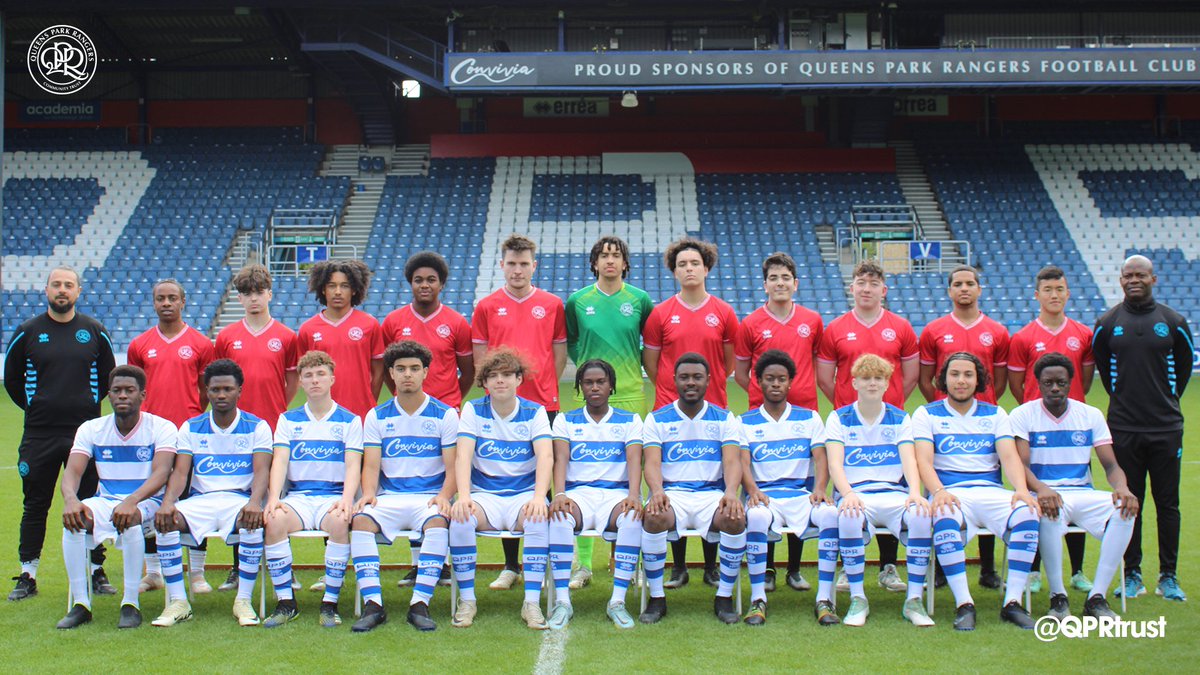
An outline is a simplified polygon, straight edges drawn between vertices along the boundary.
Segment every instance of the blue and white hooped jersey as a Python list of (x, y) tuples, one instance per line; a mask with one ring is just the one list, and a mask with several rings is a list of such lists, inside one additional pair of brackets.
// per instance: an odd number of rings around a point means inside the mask
[(648, 449), (661, 449), (663, 489), (692, 492), (725, 490), (722, 460), (724, 446), (742, 446), (741, 429), (736, 416), (724, 409), (706, 402), (695, 418), (690, 418), (681, 412), (677, 401), (652, 412), (648, 416), (643, 429), (644, 447)]
[(933, 465), (939, 479), (945, 487), (1002, 486), (1000, 463), (995, 441), (1006, 438), (1011, 439), (1012, 434), (1007, 413), (996, 405), (975, 401), (966, 415), (957, 413), (944, 399), (921, 406), (913, 415), (913, 430), (915, 439), (932, 442), (935, 449)]
[(190, 419), (181, 426), (178, 433), (177, 454), (192, 456), (192, 471), (191, 494), (227, 491), (249, 496), (253, 479), (253, 453), (272, 454), (272, 435), (268, 423), (251, 414), (237, 409), (232, 425), (224, 430), (214, 423), (210, 411)]
[[(114, 415), (110, 414), (84, 422), (77, 431), (71, 451), (94, 459), (99, 477), (98, 496), (123, 500), (138, 490), (151, 475), (153, 458), (157, 452), (176, 452), (177, 430), (170, 421), (149, 413), (141, 412), (139, 420), (128, 436), (123, 436), (117, 428)], [(164, 489), (160, 489), (154, 496), (161, 497)]]
[(1023, 404), (1010, 414), (1010, 425), (1014, 436), (1028, 441), (1030, 448), (1030, 469), (1039, 480), (1053, 487), (1073, 487), (1092, 488), (1091, 463), (1093, 448), (1112, 443), (1112, 436), (1102, 413), (1098, 408), (1068, 398), (1068, 407), (1061, 418), (1054, 417), (1042, 403), (1040, 398)]
[(878, 419), (872, 422), (866, 421), (855, 403), (831, 412), (825, 426), (825, 443), (838, 442), (844, 446), (843, 468), (848, 482), (855, 491), (861, 493), (890, 492), (907, 492), (908, 486), (903, 473), (900, 446), (913, 443), (912, 425), (909, 415), (900, 408), (885, 403)]
[(458, 432), (458, 438), (472, 438), (476, 443), (472, 465), (471, 490), (505, 496), (511, 496), (531, 491), (535, 486), (537, 462), (533, 447), (533, 441), (551, 438), (551, 429), (545, 408), (540, 404), (518, 397), (516, 407), (507, 419), (499, 417), (492, 407), (489, 395), (464, 404)]
[(811, 471), (812, 449), (824, 445), (824, 426), (818, 414), (806, 408), (787, 405), (779, 420), (775, 420), (761, 407), (748, 412), (741, 417), (742, 435), (745, 442), (744, 449), (750, 453), (752, 475), (758, 488), (771, 498), (785, 498), (808, 495), (813, 490), (814, 480)]
[(629, 490), (626, 450), (630, 445), (641, 445), (643, 425), (639, 415), (611, 407), (598, 423), (582, 408), (560, 414), (555, 420), (553, 426), (553, 438), (569, 443), (570, 456), (566, 474), (566, 490), (585, 486), (599, 488)]
[(360, 418), (341, 406), (335, 405), (324, 418), (317, 418), (306, 405), (282, 414), (277, 424), (274, 439), (274, 449), (284, 449), (290, 453), (287, 473), (288, 489), (290, 493), (337, 496), (342, 494), (345, 475), (345, 456), (347, 452), (363, 453), (363, 430)]
[(394, 398), (367, 412), (363, 427), (364, 451), (375, 450), (380, 452), (379, 494), (435, 494), (442, 488), (445, 478), (444, 451), (455, 447), (458, 430), (458, 416), (455, 410), (433, 397), (426, 396), (425, 400), (412, 415), (407, 414)]

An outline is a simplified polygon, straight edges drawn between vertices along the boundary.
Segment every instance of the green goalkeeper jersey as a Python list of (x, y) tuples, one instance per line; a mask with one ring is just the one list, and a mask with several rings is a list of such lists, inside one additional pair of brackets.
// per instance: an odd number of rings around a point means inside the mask
[[(644, 397), (642, 387), (642, 329), (653, 307), (653, 303), (646, 292), (625, 282), (619, 291), (611, 295), (605, 294), (594, 284), (582, 288), (569, 297), (566, 304), (566, 318), (569, 354), (576, 367), (590, 359), (603, 359), (613, 366), (617, 380), (617, 390), (611, 398), (610, 405), (644, 415)], [(582, 398), (576, 394), (577, 402), (582, 403)]]

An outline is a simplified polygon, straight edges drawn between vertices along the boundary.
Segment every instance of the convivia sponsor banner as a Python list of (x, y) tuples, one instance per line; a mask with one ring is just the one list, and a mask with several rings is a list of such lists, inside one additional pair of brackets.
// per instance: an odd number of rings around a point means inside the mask
[(865, 86), (878, 87), (958, 87), (1010, 85), (1028, 86), (1099, 85), (1200, 85), (1200, 50), (1188, 48), (1098, 49), (957, 52), (948, 50), (802, 52), (798, 51), (490, 53), (448, 53), (445, 84), (452, 90), (620, 89), (766, 87), (820, 88)]

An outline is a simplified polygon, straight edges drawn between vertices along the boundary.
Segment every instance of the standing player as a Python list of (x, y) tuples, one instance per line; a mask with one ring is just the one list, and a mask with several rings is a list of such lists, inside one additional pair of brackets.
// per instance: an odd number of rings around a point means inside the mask
[(465, 404), (459, 426), (455, 465), (458, 500), (454, 503), (448, 532), (453, 568), (460, 592), (452, 626), (469, 627), (476, 614), (474, 579), (476, 563), (476, 532), (501, 529), (521, 533), (526, 542), (523, 556), (524, 594), (521, 617), (529, 628), (540, 630), (548, 627), (539, 603), (549, 553), (546, 494), (550, 487), (553, 459), (551, 429), (544, 406), (517, 396), (526, 370), (521, 356), (513, 349), (501, 348), (485, 356), (477, 366), (477, 384), (486, 389), (488, 395)]
[[(18, 601), (37, 595), (37, 574), (46, 532), (46, 522), (61, 467), (67, 463), (76, 430), (83, 423), (100, 415), (100, 401), (107, 392), (100, 390), (115, 365), (111, 340), (101, 322), (76, 310), (75, 304), (82, 290), (78, 273), (69, 267), (57, 267), (49, 273), (46, 285), (47, 312), (20, 324), (8, 346), (4, 370), (4, 386), (10, 398), (24, 413), (24, 429), (18, 452), (18, 470), (22, 481), (23, 504), (18, 551), (21, 571), (7, 600)], [(81, 474), (79, 498), (94, 496), (97, 486), (96, 466), (90, 462)], [(102, 594), (116, 593), (101, 567), (92, 572), (93, 591)], [(99, 566), (104, 562), (102, 547), (92, 552), (92, 564)]]
[(650, 599), (639, 619), (642, 623), (658, 623), (667, 613), (663, 576), (668, 536), (678, 537), (678, 529), (696, 530), (705, 539), (719, 533), (720, 578), (714, 601), (714, 613), (721, 622), (731, 624), (740, 622), (741, 618), (733, 606), (732, 593), (738, 578), (747, 543), (745, 509), (737, 494), (741, 481), (741, 429), (736, 415), (705, 400), (710, 378), (709, 365), (704, 356), (688, 351), (674, 361), (677, 401), (650, 413), (644, 426), (644, 477), (651, 493), (643, 518), (642, 551)]
[[(779, 530), (785, 527), (795, 529), (811, 538), (820, 526), (822, 512), (833, 510), (827, 496), (828, 474), (823, 440), (824, 428), (819, 416), (813, 409), (792, 405), (788, 400), (797, 371), (797, 365), (788, 354), (776, 349), (769, 349), (756, 357), (753, 371), (764, 403), (741, 417), (744, 451), (742, 455), (743, 485), (747, 499), (747, 565), (751, 588), (751, 608), (744, 620), (748, 625), (763, 625), (766, 621), (766, 581), (772, 572), (768, 567), (768, 533), (777, 540)], [(834, 569), (829, 569), (828, 580), (832, 584)]]
[[(1179, 493), (1184, 422), (1180, 402), (1191, 376), (1194, 347), (1188, 321), (1176, 311), (1155, 301), (1152, 291), (1157, 279), (1151, 260), (1137, 254), (1124, 261), (1120, 281), (1125, 299), (1098, 319), (1092, 345), (1102, 381), (1110, 396), (1107, 420), (1113, 434), (1114, 450), (1133, 494), (1144, 504), (1146, 477), (1149, 473), (1157, 518), (1160, 573), (1155, 593), (1171, 601), (1187, 600), (1176, 575), (1180, 527)], [(1145, 594), (1141, 573), (1141, 513), (1139, 513), (1125, 558), (1126, 576), (1123, 591), (1129, 598)]]
[[(566, 305), (566, 318), (568, 354), (576, 365), (599, 358), (612, 366), (615, 379), (623, 383), (620, 391), (614, 391), (610, 402), (614, 407), (641, 415), (646, 411), (642, 383), (642, 356), (641, 333), (654, 304), (647, 293), (623, 281), (630, 270), (628, 245), (617, 236), (604, 236), (596, 241), (590, 251), (590, 265), (597, 282), (577, 291), (568, 298)], [(572, 589), (582, 588), (591, 580), (594, 539), (584, 537), (576, 541), (580, 567), (572, 575), (570, 585)]]
[[(877, 526), (886, 528), (906, 544), (908, 572), (907, 598), (903, 606), (903, 616), (918, 627), (934, 626), (921, 601), (932, 541), (929, 505), (921, 493), (910, 417), (901, 409), (884, 403), (882, 399), (892, 374), (893, 366), (878, 355), (867, 354), (858, 358), (852, 366), (853, 385), (858, 393), (857, 402), (831, 412), (825, 427), (825, 444), (830, 480), (834, 484), (838, 510), (836, 518), (840, 550), (850, 587), (851, 605), (844, 619), (844, 625), (862, 627), (870, 613), (863, 582), (865, 550)], [(819, 622), (831, 598), (827, 595), (831, 590), (830, 575), (825, 575), (820, 584), (817, 613)], [(833, 529), (828, 514), (822, 529)]]
[[(735, 343), (735, 381), (748, 392), (750, 410), (762, 405), (764, 397), (757, 377), (752, 378), (751, 373), (756, 371), (757, 360), (769, 349), (783, 350), (792, 359), (794, 372), (786, 399), (791, 405), (810, 410), (817, 410), (817, 395), (815, 381), (815, 364), (817, 350), (823, 330), (823, 323), (819, 314), (792, 301), (798, 287), (795, 261), (787, 253), (777, 252), (767, 257), (762, 264), (763, 286), (768, 298), (767, 303), (746, 317), (739, 326)], [(785, 578), (789, 586), (796, 590), (807, 590), (811, 587), (801, 574), (802, 540), (794, 534), (788, 533), (788, 566)], [(770, 542), (767, 553), (766, 590), (773, 591), (775, 587), (774, 542)]]
[[(1006, 588), (1000, 619), (1031, 631), (1035, 624), (1020, 601), (1038, 544), (1039, 516), (1037, 501), (1027, 488), (1025, 471), (1013, 439), (1007, 413), (997, 406), (977, 400), (975, 396), (986, 391), (988, 373), (981, 360), (969, 352), (958, 352), (947, 357), (937, 377), (937, 387), (947, 398), (923, 406), (914, 413), (912, 422), (921, 480), (929, 494), (934, 519), (933, 534), (948, 581), (958, 606), (954, 627), (958, 630), (974, 630), (975, 608), (966, 582), (962, 531), (965, 523), (967, 542), (983, 528), (1004, 537), (1008, 550)], [(1004, 489), (1001, 470), (1015, 491)]]
[[(1062, 538), (1068, 526), (1073, 524), (1082, 527), (1102, 542), (1093, 586), (1084, 606), (1084, 616), (1116, 618), (1105, 597), (1132, 534), (1139, 503), (1126, 486), (1125, 476), (1114, 457), (1109, 430), (1102, 414), (1097, 408), (1069, 399), (1070, 383), (1074, 376), (1074, 367), (1069, 358), (1059, 353), (1050, 353), (1039, 358), (1034, 367), (1034, 374), (1040, 386), (1041, 399), (1026, 402), (1013, 411), (1010, 420), (1019, 453), (1027, 468), (1027, 481), (1037, 495), (1042, 512), (1039, 540), (1051, 593), (1049, 614), (1061, 619), (1071, 615), (1062, 574)], [(1096, 490), (1092, 485), (1090, 463), (1093, 448), (1105, 472), (1113, 493)]]
[(411, 339), (390, 344), (383, 356), (384, 367), (396, 390), (395, 397), (367, 413), (363, 434), (362, 496), (356, 504), (351, 535), (351, 548), (357, 585), (364, 604), (361, 618), (351, 627), (354, 632), (368, 632), (387, 621), (379, 579), (379, 539), (391, 544), (403, 530), (421, 530), (423, 542), (418, 559), (419, 574), (415, 581), (407, 621), (420, 631), (433, 631), (436, 627), (427, 610), (448, 553), (448, 523), (451, 500), (455, 494), (453, 468), (458, 422), (456, 410), (422, 391), (433, 358), (429, 348)]
[[(263, 550), (263, 508), (270, 473), (272, 436), (267, 422), (237, 408), (245, 376), (240, 367), (229, 359), (217, 359), (206, 368), (203, 375), (211, 410), (186, 422), (179, 430), (174, 468), (155, 519), (157, 542), (167, 587), (167, 604), (161, 615), (151, 622), (154, 626), (169, 627), (193, 617), (184, 586), (181, 533), (196, 543), (215, 533), (227, 541), (236, 536), (243, 543), (234, 568), (240, 570), (238, 594), (232, 612), (242, 626), (258, 626), (259, 620), (250, 600)], [(190, 494), (180, 502), (190, 477)]]
[(297, 353), (302, 355), (314, 350), (324, 351), (338, 366), (338, 375), (331, 398), (360, 418), (375, 407), (383, 381), (382, 355), (385, 347), (380, 325), (373, 316), (357, 308), (364, 300), (368, 292), (371, 276), (369, 268), (360, 260), (337, 260), (317, 263), (309, 272), (308, 289), (324, 308), (301, 325), (297, 341)]
[(326, 353), (313, 350), (301, 357), (298, 363), (298, 373), (307, 401), (302, 407), (284, 413), (277, 423), (265, 516), (265, 528), (267, 568), (278, 599), (276, 609), (262, 624), (268, 628), (281, 626), (297, 618), (299, 612), (292, 589), (292, 554), (288, 534), (300, 530), (323, 530), (329, 537), (325, 549), (324, 594), (319, 613), (320, 626), (329, 628), (341, 625), (337, 604), (350, 551), (349, 528), (360, 480), (363, 448), (361, 419), (332, 399), (335, 363)]
[(573, 553), (573, 532), (585, 529), (597, 530), (616, 542), (613, 589), (607, 608), (608, 617), (620, 628), (633, 628), (634, 622), (625, 607), (626, 593), (636, 567), (640, 548), (642, 507), (641, 492), (642, 422), (637, 413), (610, 407), (610, 398), (620, 377), (610, 363), (598, 359), (583, 362), (576, 371), (576, 389), (585, 398), (586, 406), (558, 416), (553, 426), (554, 462), (554, 498), (550, 506), (549, 543), (556, 602), (548, 623), (551, 629), (563, 629), (573, 614), (568, 581)]
[[(719, 407), (727, 407), (726, 384), (734, 365), (734, 342), (738, 327), (737, 317), (730, 305), (706, 292), (706, 278), (717, 263), (718, 255), (716, 245), (688, 237), (669, 244), (664, 254), (665, 265), (679, 283), (680, 292), (656, 306), (647, 320), (643, 331), (645, 372), (655, 386), (654, 410), (670, 405), (677, 397), (674, 381), (676, 360), (684, 353), (693, 352), (703, 356), (712, 369), (707, 383), (706, 400)], [(674, 566), (671, 577), (664, 587), (675, 588), (688, 584), (686, 564), (686, 540), (680, 539), (672, 544)], [(719, 580), (715, 546), (705, 540), (704, 553), (705, 563), (704, 582), (716, 586)]]
[[(402, 340), (414, 340), (426, 346), (431, 351), (431, 361), (421, 389), (431, 397), (457, 409), (471, 386), (474, 378), (474, 366), (471, 327), (462, 315), (441, 303), (440, 294), (449, 275), (449, 268), (442, 255), (424, 250), (410, 257), (404, 266), (405, 277), (412, 288), (413, 300), (410, 304), (389, 312), (382, 325), (384, 343), (389, 345)], [(415, 563), (408, 573), (398, 582), (401, 587), (414, 585), (419, 570)], [(410, 541), (412, 560), (420, 560), (420, 541)], [(449, 569), (444, 569), (442, 578), (445, 584), (449, 585)]]
[[(1045, 266), (1036, 274), (1035, 298), (1040, 306), (1039, 316), (1013, 335), (1009, 347), (1008, 370), (1009, 388), (1019, 404), (1040, 398), (1039, 384), (1036, 377), (1026, 377), (1040, 356), (1056, 352), (1066, 356), (1072, 363), (1075, 375), (1071, 379), (1070, 398), (1082, 403), (1086, 402), (1085, 396), (1090, 389), (1095, 371), (1095, 362), (1091, 352), (1092, 329), (1065, 315), (1065, 306), (1070, 296), (1067, 280), (1062, 269), (1056, 266)], [(1092, 581), (1087, 578), (1083, 570), (1087, 533), (1067, 533), (1065, 539), (1072, 571), (1070, 587), (1085, 593), (1092, 589)], [(1031, 587), (1034, 592), (1040, 590), (1038, 567), (1041, 553), (1035, 560), (1031, 577)]]
[[(920, 369), (917, 338), (910, 323), (882, 306), (888, 291), (883, 269), (878, 263), (869, 260), (859, 263), (853, 271), (851, 289), (854, 304), (853, 308), (830, 323), (823, 333), (819, 344), (816, 371), (817, 385), (837, 409), (850, 405), (857, 397), (851, 373), (853, 363), (864, 354), (870, 353), (881, 357), (893, 365), (893, 372), (883, 402), (903, 410), (909, 395), (916, 386)], [(880, 586), (895, 592), (903, 592), (908, 588), (896, 570), (898, 543), (891, 535), (878, 535), (877, 540), (881, 568), (878, 577)]]
[[(163, 487), (170, 475), (175, 453), (176, 430), (169, 421), (141, 410), (147, 380), (143, 371), (135, 366), (124, 365), (112, 369), (108, 382), (108, 396), (114, 413), (82, 423), (77, 432), (61, 485), (63, 500), (63, 554), (73, 604), (66, 616), (57, 623), (57, 629), (72, 629), (93, 620), (88, 594), (87, 549), (89, 543), (117, 538), (123, 555), (123, 594), (118, 628), (137, 628), (141, 623), (138, 586), (143, 566), (144, 546), (143, 523), (153, 518), (160, 504)], [(92, 460), (99, 474), (99, 494), (80, 501), (77, 497), (81, 477)]]
[[(148, 380), (143, 407), (144, 411), (165, 418), (178, 428), (189, 419), (201, 414), (207, 405), (206, 390), (203, 384), (203, 371), (214, 358), (214, 346), (207, 336), (185, 323), (182, 316), (186, 306), (186, 292), (179, 281), (165, 278), (153, 286), (152, 297), (159, 324), (133, 339), (127, 351), (127, 363), (144, 369)], [(199, 594), (213, 591), (204, 576), (207, 543), (202, 541), (199, 547), (189, 550), (190, 564), (189, 579), (192, 592)], [(155, 541), (152, 537), (147, 537), (146, 550), (147, 572), (140, 585), (140, 592), (163, 588), (164, 584)]]
[(471, 328), (464, 316), (441, 303), (440, 296), (449, 274), (449, 268), (442, 255), (424, 250), (408, 258), (404, 268), (405, 277), (412, 288), (413, 299), (410, 304), (390, 312), (382, 323), (383, 341), (389, 345), (402, 340), (415, 340), (429, 349), (432, 357), (422, 389), (431, 397), (457, 409), (474, 381), (474, 366)]
[[(261, 264), (251, 264), (241, 269), (234, 277), (233, 284), (245, 313), (244, 319), (222, 329), (216, 338), (215, 357), (233, 360), (242, 369), (244, 382), (237, 406), (266, 422), (272, 431), (279, 417), (286, 409), (298, 390), (298, 378), (295, 367), (298, 357), (295, 332), (271, 316), (270, 305), (273, 295), (273, 281), (268, 269)], [(228, 591), (238, 587), (238, 565), (232, 565), (227, 577), (217, 590)], [(240, 560), (239, 544), (234, 545), (234, 560)]]
[[(558, 382), (565, 367), (567, 358), (567, 336), (564, 304), (558, 297), (531, 284), (537, 268), (535, 243), (526, 237), (514, 233), (502, 243), (500, 264), (505, 280), (505, 285), (477, 303), (471, 320), (475, 362), (477, 370), (486, 353), (501, 347), (510, 347), (521, 357), (531, 372), (524, 372), (518, 395), (544, 407), (550, 424), (559, 411)], [(518, 540), (506, 539), (502, 541), (506, 567), (489, 587), (495, 590), (509, 589), (520, 577), (518, 562)]]
[[(966, 265), (958, 265), (949, 273), (947, 293), (953, 304), (952, 312), (929, 323), (920, 335), (920, 374), (918, 385), (927, 402), (944, 397), (937, 389), (934, 380), (947, 356), (960, 350), (975, 354), (983, 363), (990, 376), (987, 389), (978, 395), (977, 399), (994, 405), (1004, 393), (1007, 377), (1007, 364), (1009, 348), (1009, 334), (1004, 326), (982, 313), (978, 305), (982, 289), (978, 270)], [(995, 539), (989, 535), (981, 535), (979, 539), (980, 557), (980, 585), (989, 588), (1001, 588), (1002, 581), (996, 572), (994, 559)]]

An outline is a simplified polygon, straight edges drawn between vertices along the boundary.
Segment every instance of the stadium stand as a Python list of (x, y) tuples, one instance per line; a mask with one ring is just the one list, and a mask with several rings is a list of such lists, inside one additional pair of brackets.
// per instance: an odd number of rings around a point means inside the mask
[[(314, 175), (324, 147), (303, 143), (295, 129), (175, 129), (162, 132), (153, 143), (133, 151), (111, 134), (15, 134), (8, 142), (16, 151), (5, 157), (8, 172), (41, 172), (47, 180), (61, 180), (72, 171), (117, 186), (134, 182), (142, 191), (123, 217), (94, 224), (101, 237), (89, 230), (72, 239), (80, 222), (61, 225), (73, 251), (55, 249), (51, 255), (15, 258), (46, 249), (33, 239), (43, 228), (31, 215), (43, 212), (62, 221), (63, 200), (30, 194), (22, 179), (5, 181), (5, 205), (16, 204), (28, 195), (30, 208), (5, 212), (5, 277), (6, 289), (2, 321), (7, 332), (44, 305), (42, 287), (47, 268), (65, 260), (81, 269), (86, 290), (80, 308), (101, 318), (109, 328), (117, 348), (122, 351), (131, 339), (155, 322), (149, 288), (156, 279), (176, 276), (188, 290), (187, 320), (203, 332), (209, 329), (232, 272), (223, 263), (235, 232), (243, 224), (263, 225), (274, 208), (341, 208), (350, 188), (348, 178), (322, 178)], [(9, 248), (10, 237), (29, 243), (27, 248)]]
[[(444, 302), (469, 317), (474, 301), (501, 283), (495, 252), (501, 237), (522, 230), (540, 243), (538, 284), (563, 298), (590, 281), (587, 247), (601, 233), (616, 232), (627, 238), (634, 254), (631, 281), (659, 300), (674, 292), (675, 283), (660, 261), (665, 243), (686, 233), (716, 242), (722, 255), (708, 287), (745, 316), (762, 302), (760, 260), (774, 250), (786, 250), (798, 261), (801, 300), (830, 320), (845, 309), (844, 280), (837, 260), (823, 258), (815, 229), (846, 223), (855, 204), (900, 204), (905, 200), (894, 172), (869, 171), (745, 173), (743, 169), (664, 173), (652, 158), (607, 167), (600, 156), (434, 157), (425, 176), (388, 176), (364, 257), (377, 275), (364, 309), (380, 318), (409, 298), (402, 262), (416, 250), (440, 250), (452, 265)], [(107, 322), (119, 349), (154, 321), (148, 288), (155, 279), (175, 275), (189, 288), (188, 320), (208, 331), (233, 271), (226, 256), (238, 227), (263, 227), (274, 208), (342, 208), (351, 189), (351, 178), (315, 176), (324, 146), (305, 144), (296, 129), (165, 129), (147, 146), (130, 146), (113, 130), (55, 132), (18, 130), (10, 135), (5, 186), (3, 327), (6, 332), (44, 305), (41, 287), (47, 267), (65, 259), (82, 268), (87, 291), (80, 306)], [(981, 139), (972, 125), (913, 125), (910, 129), (955, 238), (970, 241), (972, 258), (985, 274), (984, 310), (1015, 331), (1031, 317), (1032, 278), (1043, 264), (1064, 266), (1073, 284), (1073, 315), (1089, 323), (1120, 296), (1112, 269), (1131, 251), (1147, 249), (1169, 282), (1161, 287), (1163, 300), (1190, 314), (1200, 303), (1186, 291), (1200, 276), (1200, 244), (1177, 237), (1179, 226), (1200, 224), (1199, 157), (1191, 144), (1155, 141), (1141, 124), (1010, 123), (1000, 139)], [(891, 277), (890, 306), (919, 328), (949, 310), (943, 273), (915, 272)], [(276, 283), (275, 315), (294, 327), (317, 310), (303, 278), (280, 276)]]

